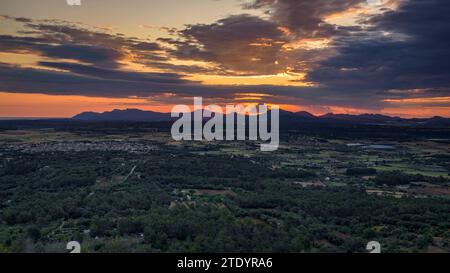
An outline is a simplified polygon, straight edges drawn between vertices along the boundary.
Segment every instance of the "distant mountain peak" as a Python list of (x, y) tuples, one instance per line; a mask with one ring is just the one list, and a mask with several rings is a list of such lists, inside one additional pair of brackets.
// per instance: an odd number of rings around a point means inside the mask
[[(343, 122), (352, 123), (385, 124), (392, 124), (416, 126), (445, 127), (450, 127), (450, 119), (437, 116), (430, 118), (422, 118), (406, 119), (398, 117), (393, 117), (380, 114), (371, 114), (369, 113), (357, 115), (328, 113), (321, 116), (316, 116), (306, 111), (292, 112), (280, 109), (280, 121), (291, 122), (312, 122)], [(92, 112), (93, 111), (84, 112), (74, 116), (72, 119), (83, 121), (120, 121), (151, 122), (174, 121), (170, 113), (163, 113), (130, 108), (132, 109), (115, 109), (111, 111), (106, 111), (102, 113)], [(201, 111), (205, 114), (206, 110), (196, 110)]]
[(298, 111), (300, 112), (296, 112), (294, 113), (298, 116), (306, 117), (315, 118), (316, 116), (306, 111)]
[(119, 109), (115, 109), (111, 111), (106, 111), (102, 113), (92, 112), (84, 112), (74, 116), (73, 119), (77, 120), (92, 121), (144, 121), (151, 122), (164, 121), (168, 121), (171, 119), (170, 114), (150, 111), (146, 111), (138, 109), (127, 109), (123, 110)]
[(367, 113), (355, 115), (351, 114), (341, 114), (327, 113), (327, 114), (320, 116), (320, 118), (337, 119), (341, 120), (358, 121), (374, 122), (387, 121), (395, 121), (402, 120), (401, 118), (397, 117), (393, 117), (385, 115), (374, 113)]

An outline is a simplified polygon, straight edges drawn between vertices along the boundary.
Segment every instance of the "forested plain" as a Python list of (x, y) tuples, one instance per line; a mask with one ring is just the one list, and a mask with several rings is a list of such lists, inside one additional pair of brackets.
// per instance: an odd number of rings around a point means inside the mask
[[(339, 181), (349, 181), (338, 186), (331, 183), (334, 178), (324, 177), (321, 166), (299, 167), (276, 163), (290, 148), (276, 152), (276, 156), (259, 153), (250, 143), (234, 143), (219, 147), (206, 143), (179, 144), (142, 138), (149, 133), (128, 130), (126, 136), (117, 143), (137, 143), (152, 148), (144, 152), (120, 150), (45, 151), (10, 149), (16, 145), (28, 145), (34, 147), (49, 139), (31, 143), (12, 138), (2, 138), (0, 180), (0, 252), (66, 252), (66, 243), (75, 240), (81, 242), (82, 252), (366, 252), (365, 248), (368, 241), (380, 241), (383, 252), (427, 252), (437, 249), (447, 252), (450, 247), (450, 199), (446, 196), (431, 196), (421, 197), (406, 195), (402, 198), (367, 194), (367, 187), (397, 187), (417, 181), (448, 187), (448, 178), (409, 174), (402, 171), (381, 171), (375, 167), (354, 163), (339, 173)], [(91, 140), (65, 139), (58, 141), (78, 141), (83, 144), (102, 142), (108, 133), (91, 132), (85, 129), (72, 135), (87, 137)], [(324, 181), (318, 186), (303, 186), (299, 181)], [(441, 157), (433, 158), (445, 166), (449, 160)], [(305, 157), (302, 153), (290, 151), (290, 156)], [(293, 139), (299, 135), (294, 131), (289, 137)]]

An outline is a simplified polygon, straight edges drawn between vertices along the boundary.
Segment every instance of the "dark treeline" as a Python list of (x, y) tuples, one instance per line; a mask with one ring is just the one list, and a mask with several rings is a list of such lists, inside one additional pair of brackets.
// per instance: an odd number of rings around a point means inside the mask
[[(339, 120), (301, 119), (292, 119), (280, 117), (280, 134), (283, 139), (294, 133), (325, 138), (370, 139), (377, 140), (377, 139), (401, 141), (435, 138), (438, 139), (447, 139), (450, 134), (450, 128), (446, 127), (442, 128), (430, 128), (410, 125), (406, 126), (384, 125), (372, 125)], [(49, 119), (47, 120), (0, 120), (0, 131), (9, 130), (40, 129), (52, 128), (56, 130), (82, 133), (97, 134), (111, 134), (120, 133), (126, 131), (132, 131), (138, 133), (144, 133), (155, 129), (162, 132), (170, 132), (172, 122), (134, 122), (104, 121), (100, 122), (90, 121), (81, 121), (69, 119)]]

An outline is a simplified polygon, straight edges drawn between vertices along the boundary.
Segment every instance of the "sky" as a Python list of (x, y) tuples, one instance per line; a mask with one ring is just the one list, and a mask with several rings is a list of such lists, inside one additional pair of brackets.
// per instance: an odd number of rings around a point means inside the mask
[(176, 104), (192, 104), (194, 96), (202, 96), (205, 104), (276, 104), (288, 111), (307, 111), (317, 115), (333, 112), (351, 114), (373, 113), (405, 117), (450, 116), (450, 16), (450, 0), (178, 0), (81, 0), (81, 6), (68, 6), (65, 0), (0, 0), (0, 117), (69, 117), (84, 111), (105, 111), (131, 108), (167, 112)]

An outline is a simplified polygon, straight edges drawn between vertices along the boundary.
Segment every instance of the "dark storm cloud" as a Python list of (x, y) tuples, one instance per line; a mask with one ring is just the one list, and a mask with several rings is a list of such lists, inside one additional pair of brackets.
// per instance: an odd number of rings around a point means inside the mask
[(34, 22), (25, 24), (25, 27), (29, 30), (22, 32), (26, 34), (36, 34), (50, 42), (65, 44), (84, 44), (107, 47), (118, 48), (122, 47), (133, 48), (138, 50), (151, 51), (159, 50), (161, 49), (158, 44), (139, 40), (137, 38), (127, 37), (117, 34), (111, 34), (107, 33), (84, 28), (78, 25), (72, 24), (69, 22), (60, 22), (56, 20), (48, 22), (47, 21), (43, 23), (36, 23)]
[(155, 61), (152, 60), (148, 61), (143, 61), (145, 62), (139, 61), (143, 64), (150, 67), (155, 68), (161, 69), (165, 71), (175, 71), (178, 73), (183, 73), (194, 74), (198, 73), (205, 74), (221, 74), (222, 72), (220, 69), (208, 68), (196, 65), (183, 65), (175, 64), (164, 62), (164, 60), (160, 61)]
[(159, 93), (170, 92), (180, 86), (180, 90), (191, 85), (174, 75), (166, 73), (149, 73), (121, 72), (113, 70), (108, 70), (75, 64), (53, 63), (47, 62), (41, 64), (49, 67), (63, 69), (71, 72), (64, 72), (39, 69), (26, 68), (0, 63), (0, 90), (11, 92), (15, 92), (75, 95), (115, 97), (142, 96), (144, 97)]
[(292, 1), (259, 0), (243, 4), (248, 9), (267, 9), (270, 15), (268, 19), (246, 14), (230, 16), (210, 24), (198, 24), (188, 25), (185, 29), (178, 32), (178, 39), (160, 39), (160, 41), (168, 43), (177, 48), (171, 52), (176, 58), (211, 62), (217, 65), (217, 70), (210, 71), (217, 74), (232, 75), (271, 75), (288, 71), (305, 72), (309, 64), (317, 60), (320, 54), (326, 57), (328, 49), (320, 50), (314, 50), (314, 57), (311, 50), (299, 47), (289, 51), (284, 47), (301, 39), (320, 38), (333, 38), (337, 36), (346, 36), (361, 30), (359, 26), (352, 26), (340, 27), (327, 23), (323, 20), (324, 16), (344, 11), (365, 2), (364, 0), (344, 0)]
[[(143, 75), (136, 73), (117, 75), (115, 71), (94, 71), (89, 67), (79, 66), (71, 64), (41, 63), (47, 66), (72, 71), (71, 73), (28, 68), (0, 63), (0, 90), (13, 93), (37, 93), (92, 96), (119, 97), (127, 97), (131, 96), (146, 97), (156, 96), (166, 93), (170, 93), (180, 97), (186, 97), (201, 96), (207, 98), (232, 100), (237, 93), (251, 93), (255, 92), (269, 95), (302, 99), (300, 92), (304, 92), (304, 95), (312, 100), (320, 94), (313, 92), (314, 88), (304, 87), (306, 88), (283, 86), (239, 86), (203, 85), (196, 82), (182, 80), (170, 73), (150, 73)], [(168, 103), (175, 98), (169, 97)]]
[(212, 24), (204, 24), (190, 25), (179, 33), (183, 40), (179, 40), (167, 41), (178, 48), (171, 53), (175, 56), (179, 58), (217, 63), (223, 71), (227, 71), (230, 74), (234, 74), (233, 70), (245, 74), (272, 74), (280, 72), (283, 68), (276, 64), (281, 46), (288, 41), (276, 23), (262, 19), (258, 17), (245, 14), (232, 16), (219, 20)]
[(6, 19), (13, 20), (17, 22), (25, 23), (32, 22), (32, 20), (27, 18), (20, 17), (16, 17), (4, 15), (0, 15), (0, 20), (1, 18)]
[(5, 52), (21, 53), (27, 52), (53, 58), (71, 59), (77, 61), (88, 63), (98, 66), (109, 67), (118, 67), (120, 61), (126, 57), (124, 50), (129, 50), (140, 56), (144, 59), (161, 60), (161, 58), (157, 52), (162, 50), (158, 44), (106, 33), (86, 29), (67, 22), (51, 21), (39, 22), (37, 23), (30, 20), (23, 20), (19, 18), (5, 17), (8, 19), (20, 22), (25, 22), (24, 26), (24, 30), (20, 31), (21, 36), (2, 35), (0, 38), (0, 51)]
[[(258, 85), (232, 86), (226, 85), (203, 85), (196, 82), (182, 81), (177, 81), (176, 76), (170, 75), (165, 76), (161, 75), (147, 76), (145, 78), (134, 76), (135, 80), (131, 80), (133, 77), (125, 74), (116, 78), (106, 72), (93, 73), (96, 77), (84, 75), (86, 69), (90, 71), (90, 68), (79, 68), (71, 67), (72, 73), (26, 68), (0, 63), (0, 90), (12, 93), (42, 93), (54, 95), (78, 95), (96, 97), (113, 97), (120, 98), (133, 96), (145, 98), (149, 98), (153, 101), (170, 104), (177, 103), (192, 103), (192, 97), (201, 96), (209, 103), (228, 103), (239, 97), (244, 97), (249, 93), (256, 93), (265, 96), (260, 102), (267, 102), (281, 104), (317, 105), (357, 105), (361, 107), (374, 107), (373, 97), (356, 97), (350, 94), (346, 94), (336, 97), (334, 92), (321, 88), (309, 87)], [(69, 69), (69, 63), (66, 68), (58, 64), (58, 68)], [(52, 63), (43, 63), (51, 68)], [(171, 79), (175, 77), (173, 81), (166, 79)], [(167, 80), (162, 81), (161, 77)]]
[(55, 58), (71, 59), (79, 61), (106, 67), (112, 67), (117, 66), (117, 61), (125, 57), (125, 55), (119, 51), (111, 48), (106, 48), (94, 46), (82, 45), (68, 45), (50, 46), (36, 46), (35, 50), (36, 49), (40, 49), (43, 54), (48, 57)]
[[(337, 93), (342, 92), (358, 93), (362, 95), (379, 94), (391, 94), (390, 90), (405, 90), (400, 94), (404, 97), (421, 96), (433, 96), (437, 93), (430, 90), (439, 90), (441, 95), (450, 95), (450, 34), (450, 18), (445, 14), (450, 14), (450, 1), (444, 0), (411, 0), (402, 2), (398, 10), (388, 12), (366, 20), (372, 26), (369, 32), (362, 38), (340, 41), (338, 48), (338, 55), (322, 62), (319, 67), (309, 75), (308, 79), (334, 89)], [(421, 92), (416, 91), (423, 88)]]
[(280, 25), (287, 28), (292, 32), (303, 37), (329, 37), (340, 32), (339, 27), (325, 22), (324, 17), (334, 14), (346, 11), (359, 5), (366, 2), (366, 0), (286, 0), (256, 0), (252, 2), (244, 4), (244, 7), (251, 9), (266, 9), (266, 13), (270, 15), (272, 19)]
[(99, 68), (91, 66), (71, 63), (49, 62), (38, 62), (41, 66), (63, 70), (87, 77), (91, 77), (95, 78), (117, 80), (135, 82), (139, 82), (170, 83), (189, 83), (189, 81), (184, 80), (180, 78), (180, 75), (173, 73), (160, 73), (138, 72), (124, 71), (108, 69)]

